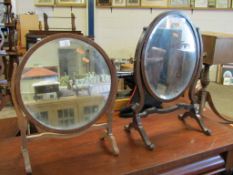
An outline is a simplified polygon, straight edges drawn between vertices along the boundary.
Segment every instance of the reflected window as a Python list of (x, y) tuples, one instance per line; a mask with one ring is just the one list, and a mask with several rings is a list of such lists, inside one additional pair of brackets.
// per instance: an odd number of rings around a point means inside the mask
[(44, 112), (40, 112), (36, 114), (36, 118), (40, 121), (44, 123), (49, 124), (48, 116), (48, 112), (46, 111), (42, 111)]
[(72, 108), (68, 109), (58, 110), (58, 122), (59, 126), (68, 126), (74, 124), (74, 119), (75, 121), (74, 116), (74, 110)]
[(91, 116), (92, 115), (97, 112), (98, 112), (98, 106), (94, 105), (96, 106), (88, 106), (84, 107), (84, 116), (85, 120), (89, 120)]

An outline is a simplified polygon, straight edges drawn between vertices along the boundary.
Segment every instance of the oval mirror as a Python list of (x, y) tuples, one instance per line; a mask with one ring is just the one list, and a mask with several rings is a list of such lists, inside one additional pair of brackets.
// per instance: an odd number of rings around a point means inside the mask
[(92, 41), (83, 37), (71, 34), (56, 34), (56, 35), (48, 37), (37, 44), (28, 51), (19, 67), (19, 71), (16, 79), (18, 88), (16, 92), (19, 100), (19, 103), (26, 114), (30, 121), (44, 129), (62, 133), (65, 132), (71, 132), (84, 129), (94, 123), (107, 109), (115, 92), (115, 70), (108, 57), (100, 47)]
[(190, 83), (195, 74), (199, 60), (199, 56), (200, 50), (198, 41), (196, 31), (189, 20), (184, 16), (177, 12), (171, 13), (170, 11), (169, 14), (164, 14), (160, 17), (155, 19), (148, 28), (144, 40), (144, 44), (142, 52), (142, 73), (145, 85), (151, 95), (162, 101), (169, 101), (173, 100), (183, 94), (183, 93)]
[(222, 83), (212, 82), (208, 85), (207, 90), (209, 91), (212, 98), (212, 101), (217, 111), (224, 119), (228, 121), (233, 122), (233, 112), (232, 107), (233, 107), (232, 103), (233, 95), (233, 67), (232, 65), (230, 66), (223, 66), (222, 69), (222, 78), (223, 82)]

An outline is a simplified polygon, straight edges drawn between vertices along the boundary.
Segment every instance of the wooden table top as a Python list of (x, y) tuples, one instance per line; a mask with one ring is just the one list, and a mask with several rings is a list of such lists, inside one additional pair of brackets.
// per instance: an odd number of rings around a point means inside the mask
[[(90, 132), (78, 137), (67, 139), (45, 139), (30, 141), (29, 147), (33, 172), (33, 175), (75, 175), (79, 174), (84, 175), (105, 175), (134, 174), (139, 173), (143, 174), (158, 173), (162, 171), (171, 169), (175, 167), (191, 163), (191, 162), (207, 158), (228, 150), (233, 150), (233, 129), (231, 126), (218, 123), (217, 120), (212, 113), (208, 112), (205, 119), (206, 124), (213, 132), (213, 136), (207, 136), (200, 132), (199, 128), (193, 119), (188, 119), (186, 125), (177, 119), (177, 114), (183, 111), (159, 116), (151, 116), (143, 119), (144, 126), (152, 141), (156, 146), (154, 151), (150, 151), (145, 148), (141, 139), (136, 131), (132, 131), (130, 135), (123, 130), (123, 126), (129, 122), (129, 119), (121, 119), (115, 117), (113, 131), (115, 136), (120, 150), (120, 156), (114, 156), (110, 153), (108, 145), (98, 139), (102, 131)], [(24, 169), (22, 156), (20, 152), (20, 138), (11, 138), (4, 140), (0, 140), (0, 175), (19, 175), (24, 174)]]

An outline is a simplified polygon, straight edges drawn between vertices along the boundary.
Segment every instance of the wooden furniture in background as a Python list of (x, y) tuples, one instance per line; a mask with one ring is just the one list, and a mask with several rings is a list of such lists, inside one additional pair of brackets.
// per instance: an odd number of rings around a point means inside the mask
[(79, 35), (83, 35), (84, 34), (80, 31), (53, 31), (36, 30), (35, 30), (29, 30), (29, 31), (26, 35), (26, 50), (28, 50), (33, 45), (39, 41), (43, 38), (45, 38), (45, 37), (53, 34), (62, 33), (71, 33)]
[(30, 30), (39, 30), (39, 19), (37, 15), (33, 15), (21, 14), (20, 16), (19, 14), (20, 28), (20, 46), (21, 48), (25, 48), (26, 46), (26, 35), (29, 31)]
[[(95, 132), (91, 132), (76, 138), (72, 138), (67, 140), (55, 139), (47, 139), (28, 143), (31, 154), (31, 158), (35, 175), (64, 175), (62, 174), (76, 175), (80, 173), (83, 175), (88, 175), (92, 174), (99, 175), (117, 175), (121, 174), (140, 175), (144, 174), (148, 175), (155, 174), (188, 174), (208, 174), (226, 171), (230, 174), (233, 167), (233, 127), (215, 122), (219, 119), (212, 113), (208, 111), (205, 112), (205, 121), (208, 127), (212, 128), (213, 134), (210, 138), (196, 131), (200, 131), (196, 123), (188, 119), (186, 125), (179, 121), (176, 116), (184, 111), (177, 112), (168, 114), (161, 116), (145, 118), (145, 127), (151, 137), (152, 141), (157, 143), (157, 148), (153, 151), (149, 151), (143, 148), (140, 138), (136, 132), (132, 132), (130, 136), (123, 131), (123, 126), (129, 122), (129, 119), (122, 120), (115, 116), (113, 126), (113, 132), (115, 133), (121, 153), (118, 157), (112, 156), (102, 142), (98, 141), (99, 133)], [(9, 175), (24, 175), (23, 160), (20, 151), (20, 138), (11, 138), (0, 142), (0, 174)]]
[(0, 54), (0, 106), (0, 111), (10, 100), (10, 86), (13, 68), (13, 64), (16, 63), (18, 64), (19, 60), (19, 54), (17, 48), (17, 32), (16, 30), (17, 22), (13, 12), (12, 14), (12, 7), (11, 0), (4, 0), (0, 2), (0, 4), (4, 4), (5, 11), (4, 15), (4, 19), (1, 23), (1, 30), (5, 32), (0, 36), (4, 39), (1, 39)]
[[(45, 31), (49, 31), (50, 29), (55, 30), (61, 30), (61, 29), (63, 30), (76, 31), (75, 18), (74, 12), (73, 14), (72, 12), (70, 17), (68, 17), (60, 16), (61, 17), (53, 16), (49, 16), (45, 13), (43, 14), (44, 22), (44, 29)], [(71, 22), (71, 28), (66, 28), (68, 27), (64, 28), (65, 27), (57, 28), (53, 28), (49, 27), (48, 20), (50, 18), (51, 18), (67, 19), (67, 18), (69, 19), (70, 18)]]
[(204, 58), (203, 63), (211, 65), (216, 64), (223, 64), (232, 63), (233, 61), (233, 35), (229, 34), (220, 33), (208, 32), (204, 32), (206, 33), (202, 33), (203, 45), (203, 49), (205, 53), (206, 51), (206, 55)]

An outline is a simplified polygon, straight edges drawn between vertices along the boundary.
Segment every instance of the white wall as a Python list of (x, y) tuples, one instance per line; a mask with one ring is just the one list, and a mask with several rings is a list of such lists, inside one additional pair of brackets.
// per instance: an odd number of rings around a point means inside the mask
[[(111, 58), (126, 58), (133, 57), (136, 45), (140, 35), (143, 27), (148, 25), (157, 15), (167, 10), (156, 9), (150, 10), (152, 9), (117, 9), (103, 8), (95, 8), (95, 41), (100, 44)], [(195, 26), (199, 27), (201, 31), (209, 31), (218, 32), (233, 33), (233, 15), (232, 11), (206, 10), (194, 10), (193, 13), (189, 10), (184, 11), (184, 13), (191, 18)], [(51, 16), (67, 16), (71, 14), (71, 9), (67, 7), (63, 8), (41, 7), (34, 7), (34, 0), (16, 0), (16, 10), (17, 14), (26, 13), (24, 12), (32, 11), (39, 15), (41, 20), (43, 21), (42, 15), (44, 12)], [(73, 8), (73, 12), (74, 12), (77, 18), (76, 23), (77, 29), (82, 31), (87, 35), (88, 26), (87, 17), (88, 17), (86, 8)], [(53, 19), (55, 20), (50, 20), (50, 26), (53, 27), (70, 26), (70, 21), (65, 19), (61, 20), (57, 20)]]
[[(139, 37), (143, 27), (148, 26), (151, 21), (159, 14), (165, 10), (152, 9), (152, 13), (150, 9), (112, 9), (112, 13), (110, 9), (96, 9), (95, 22), (96, 20), (95, 28), (96, 36), (96, 40), (107, 52), (111, 57), (119, 57), (128, 58), (134, 55), (135, 48)], [(201, 31), (209, 31), (218, 32), (233, 33), (233, 23), (231, 22), (233, 19), (233, 13), (230, 11), (218, 11), (196, 10), (192, 12), (189, 10), (187, 10), (182, 12), (190, 17), (195, 26), (200, 28)]]
[[(153, 19), (159, 14), (167, 10), (157, 9), (153, 9), (151, 12), (151, 9), (117, 9), (103, 8), (95, 8), (95, 41), (106, 51), (110, 58), (127, 58), (134, 57), (135, 48), (143, 27), (148, 26)], [(232, 11), (206, 10), (194, 10), (193, 12), (190, 10), (186, 10), (181, 12), (185, 13), (189, 17), (195, 26), (200, 28), (201, 31), (209, 31), (216, 32), (229, 33), (233, 34), (233, 15)], [(40, 20), (43, 21), (42, 15), (44, 12), (51, 16), (69, 16), (71, 12), (71, 9), (67, 7), (62, 8), (42, 7), (34, 7), (34, 0), (14, 0), (16, 5), (15, 9), (17, 14), (19, 14), (31, 11), (39, 15)], [(73, 11), (77, 18), (76, 23), (77, 30), (81, 30), (84, 34), (88, 34), (88, 17), (86, 8), (73, 8)], [(51, 27), (59, 27), (63, 26), (70, 27), (70, 21), (65, 19), (61, 20), (56, 19), (48, 21)], [(211, 76), (211, 80), (215, 80), (216, 71), (216, 67), (212, 67), (210, 74)]]
[[(76, 17), (76, 22), (75, 20), (76, 26), (76, 30), (81, 30), (86, 36), (87, 32), (87, 9), (85, 8), (72, 8), (72, 11), (70, 7), (59, 7), (55, 8), (51, 7), (35, 7), (34, 4), (34, 0), (26, 0), (28, 1), (22, 0), (13, 0), (16, 6), (15, 11), (16, 9), (16, 14), (21, 14), (29, 12), (33, 12), (39, 16), (39, 20), (43, 22), (43, 13), (45, 13), (49, 16), (60, 16), (64, 17), (71, 16), (71, 12), (73, 12), (74, 13)], [(50, 18), (48, 21), (49, 25), (49, 27), (54, 28), (71, 28), (71, 20), (69, 19), (54, 19)]]

